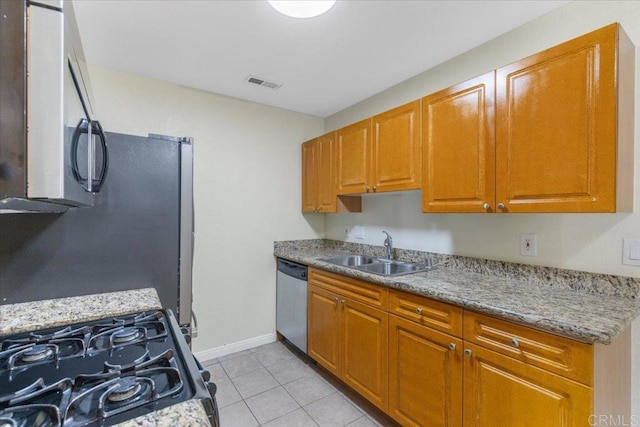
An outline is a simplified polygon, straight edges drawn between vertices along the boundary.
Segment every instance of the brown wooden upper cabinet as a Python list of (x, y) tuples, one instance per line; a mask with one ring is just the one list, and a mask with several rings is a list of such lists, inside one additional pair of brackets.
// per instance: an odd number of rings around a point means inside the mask
[(309, 213), (361, 212), (361, 201), (359, 197), (350, 196), (336, 197), (336, 175), (335, 171), (336, 159), (336, 145), (337, 132), (332, 132), (302, 144), (302, 213)]
[(495, 149), (494, 126), (494, 91), (495, 73), (491, 72), (482, 76), (432, 94), (422, 99), (423, 145), (423, 212), (481, 212), (494, 209), (495, 201)]
[(420, 100), (418, 100), (338, 130), (337, 168), (338, 172), (337, 194), (351, 194), (419, 189), (421, 184)]
[(492, 73), (423, 98), (424, 177), (423, 184), (423, 212), (610, 212), (630, 210), (632, 203), (632, 163), (631, 149), (633, 118), (627, 116), (633, 109), (632, 90), (625, 88), (633, 79), (633, 48), (628, 38), (617, 24), (613, 24), (498, 69), (495, 73), (495, 103), (494, 107)]
[(337, 194), (352, 194), (365, 193), (370, 191), (371, 128), (371, 119), (369, 118), (345, 127), (337, 131)]
[(303, 177), (302, 212), (336, 212), (335, 176), (334, 172), (335, 146), (336, 133), (332, 132), (304, 143), (302, 146), (303, 165), (302, 169)]

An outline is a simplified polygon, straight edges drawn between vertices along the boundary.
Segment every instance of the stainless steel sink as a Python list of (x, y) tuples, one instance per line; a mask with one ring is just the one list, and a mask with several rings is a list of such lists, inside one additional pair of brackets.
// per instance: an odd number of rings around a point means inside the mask
[(406, 274), (419, 272), (427, 270), (427, 267), (414, 264), (394, 261), (383, 261), (385, 262), (374, 263), (360, 266), (358, 269), (371, 273), (387, 276), (396, 276)]
[(328, 263), (350, 267), (355, 267), (380, 261), (377, 258), (364, 255), (344, 255), (346, 256), (341, 256), (322, 259), (320, 260)]
[(357, 255), (348, 255), (319, 259), (322, 261), (333, 264), (352, 268), (369, 273), (387, 276), (396, 276), (430, 270), (430, 267), (423, 266), (415, 264), (356, 254)]

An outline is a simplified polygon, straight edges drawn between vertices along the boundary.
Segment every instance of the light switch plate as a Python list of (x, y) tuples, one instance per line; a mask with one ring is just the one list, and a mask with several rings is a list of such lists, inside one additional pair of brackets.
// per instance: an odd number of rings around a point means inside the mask
[(626, 265), (640, 266), (640, 240), (634, 239), (623, 239), (623, 259), (622, 263)]

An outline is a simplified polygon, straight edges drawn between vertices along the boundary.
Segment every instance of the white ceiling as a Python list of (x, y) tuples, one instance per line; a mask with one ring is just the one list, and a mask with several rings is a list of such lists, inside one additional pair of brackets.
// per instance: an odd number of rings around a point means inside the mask
[[(75, 0), (74, 3), (87, 61), (96, 65), (321, 117), (326, 117), (513, 29), (567, 2), (546, 0), (521, 1), (374, 1), (338, 0), (334, 8), (320, 17), (300, 20), (283, 16), (271, 8), (265, 0), (224, 1), (220, 0)], [(281, 84), (281, 88), (276, 91), (244, 82), (248, 74)]]

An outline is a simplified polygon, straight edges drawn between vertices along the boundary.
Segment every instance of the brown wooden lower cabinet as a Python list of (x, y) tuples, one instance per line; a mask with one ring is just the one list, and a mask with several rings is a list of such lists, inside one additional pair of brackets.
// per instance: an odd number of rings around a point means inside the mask
[(594, 396), (591, 376), (584, 373), (593, 370), (594, 358), (591, 346), (476, 313), (464, 311), (458, 307), (398, 291), (386, 289), (331, 273), (310, 269), (309, 280), (308, 353), (318, 363), (403, 426), (491, 427), (502, 426), (533, 427), (574, 427), (588, 425), (589, 416), (593, 414)]
[(308, 289), (308, 355), (330, 372), (337, 376), (340, 376), (340, 349), (341, 345), (340, 330), (340, 318), (339, 313), (338, 298), (336, 294), (315, 286), (309, 284)]
[(387, 312), (366, 305), (340, 294), (309, 284), (308, 301), (308, 354), (319, 364), (332, 373), (383, 411), (387, 411), (388, 389), (388, 316)]
[(393, 315), (389, 315), (389, 415), (404, 426), (462, 426), (462, 373), (462, 357), (463, 342), (459, 339)]
[(464, 427), (499, 426), (540, 427), (569, 427), (588, 426), (589, 417), (592, 413), (592, 388), (482, 347), (465, 342), (464, 373)]

